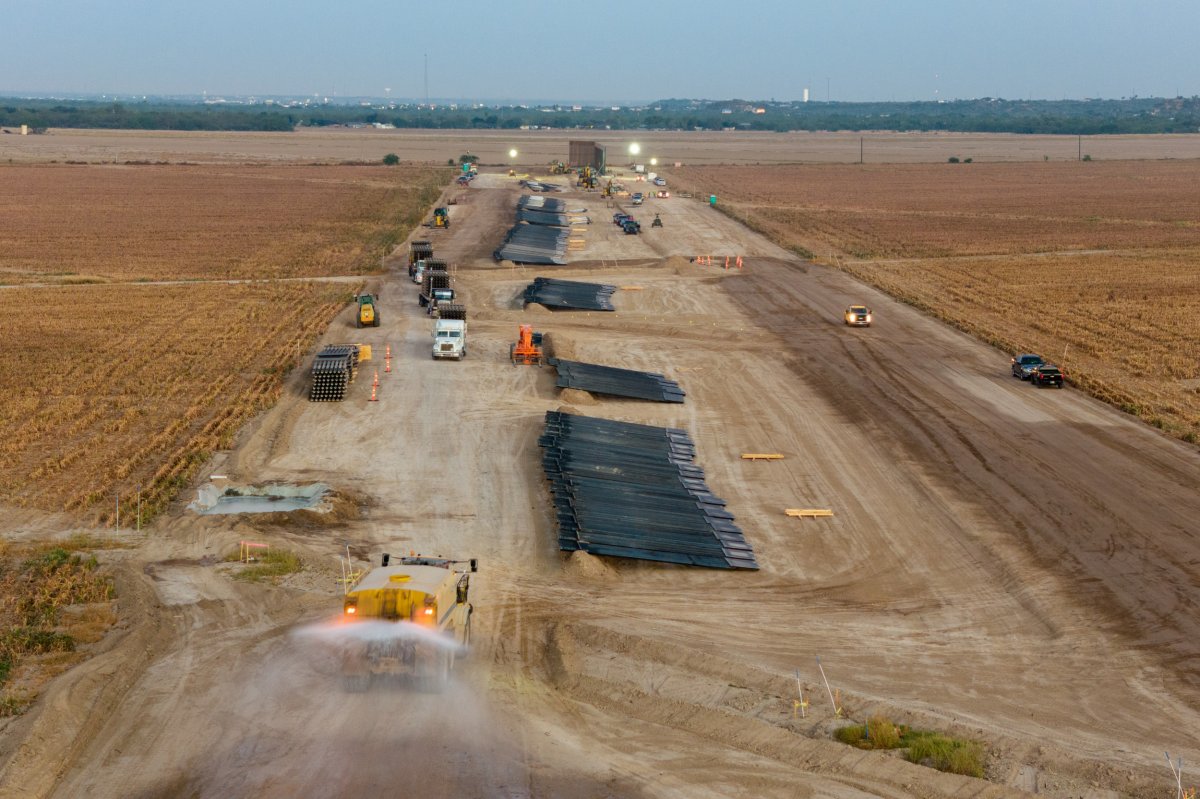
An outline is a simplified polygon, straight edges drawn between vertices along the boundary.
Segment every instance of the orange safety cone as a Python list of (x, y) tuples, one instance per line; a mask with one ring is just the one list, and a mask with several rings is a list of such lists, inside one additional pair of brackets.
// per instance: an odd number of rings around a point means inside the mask
[(371, 402), (377, 402), (377, 384), (372, 384), (372, 392), (371, 396), (369, 400)]
[(377, 369), (374, 373), (373, 387), (377, 387), (379, 384), (379, 373)]
[(740, 270), (743, 266), (743, 258), (740, 254), (736, 259), (736, 267)]
[(386, 347), (385, 357), (386, 361), (391, 359), (390, 344), (387, 344)]
[(725, 256), (725, 262), (724, 267), (727, 271), (729, 267), (729, 256)]

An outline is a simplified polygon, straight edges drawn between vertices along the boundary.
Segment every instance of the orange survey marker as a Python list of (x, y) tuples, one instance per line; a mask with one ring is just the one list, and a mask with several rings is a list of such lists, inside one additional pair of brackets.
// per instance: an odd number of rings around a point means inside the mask
[(246, 563), (252, 561), (252, 551), (256, 549), (261, 549), (269, 551), (269, 545), (265, 543), (258, 543), (243, 540), (239, 542), (239, 560)]

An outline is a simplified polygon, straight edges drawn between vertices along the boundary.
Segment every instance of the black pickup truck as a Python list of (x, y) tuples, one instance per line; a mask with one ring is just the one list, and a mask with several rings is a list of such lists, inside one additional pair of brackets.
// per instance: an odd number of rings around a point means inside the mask
[(1034, 368), (1030, 373), (1030, 380), (1031, 384), (1039, 387), (1052, 386), (1062, 389), (1064, 386), (1064, 375), (1058, 367), (1050, 364), (1043, 364)]

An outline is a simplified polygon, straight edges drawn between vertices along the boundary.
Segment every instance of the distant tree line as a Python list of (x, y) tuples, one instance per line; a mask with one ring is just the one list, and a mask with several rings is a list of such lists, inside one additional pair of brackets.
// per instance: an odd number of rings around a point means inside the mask
[(1133, 98), (1117, 100), (1016, 101), (991, 98), (943, 102), (844, 103), (833, 102), (781, 103), (776, 102), (664, 100), (639, 108), (591, 108), (575, 111), (562, 106), (465, 108), (369, 107), (358, 105), (316, 104), (310, 106), (250, 105), (148, 102), (130, 104), (76, 101), (0, 100), (0, 126), (13, 127), (25, 124), (37, 128), (84, 128), (243, 131), (283, 131), (304, 127), (386, 124), (401, 128), (450, 129), (515, 129), (532, 126), (555, 129), (670, 130), (707, 130), (804, 131), (827, 130), (880, 131), (884, 130), (1056, 134), (1194, 133), (1200, 130), (1200, 98)]

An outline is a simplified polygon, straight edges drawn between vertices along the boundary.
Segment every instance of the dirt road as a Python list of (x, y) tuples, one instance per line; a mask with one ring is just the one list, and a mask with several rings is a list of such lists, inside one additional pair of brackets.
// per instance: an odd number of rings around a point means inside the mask
[[(483, 176), (452, 209), (449, 231), (419, 231), (454, 263), (470, 316), (469, 357), (459, 364), (432, 361), (430, 327), (404, 274), (382, 281), (382, 328), (358, 331), (347, 310), (325, 340), (390, 344), (396, 361), (370, 404), (371, 363), (345, 403), (306, 403), (304, 375), (294, 375), (288, 396), (212, 466), (236, 482), (323, 481), (356, 500), (357, 511), (329, 521), (198, 517), (178, 506), (136, 550), (116, 554), (124, 622), (100, 654), (58, 680), (35, 709), (1, 734), (0, 796), (357, 796), (371, 790), (435, 797), (1101, 797), (1170, 795), (1162, 751), (1200, 762), (1200, 626), (1199, 455), (1075, 391), (1041, 391), (1006, 376), (1007, 357), (835, 273), (805, 264), (694, 200), (648, 201), (642, 236), (620, 235), (598, 194), (571, 195), (593, 218), (575, 266), (501, 269), (488, 257), (511, 219), (517, 188), (507, 177)], [(689, 428), (713, 491), (727, 500), (764, 568), (737, 574), (559, 554), (536, 441), (544, 411), (562, 406), (551, 370), (509, 366), (507, 347), (524, 320), (548, 333), (561, 356), (663, 372), (688, 391), (682, 407), (585, 396), (572, 400), (578, 413)], [(297, 632), (337, 611), (336, 557), (346, 544), (360, 557), (409, 550), (477, 558), (475, 649), (447, 695), (423, 695), (398, 686), (355, 696), (341, 693), (329, 658)], [(816, 671), (817, 655), (852, 718), (884, 712), (904, 722), (979, 739), (989, 748), (988, 781), (950, 775), (831, 741), (834, 713)], [(612, 314), (522, 309), (517, 295), (537, 273), (620, 284)], [(247, 536), (302, 551), (311, 567), (278, 587), (234, 582), (217, 559)], [(878, 320), (868, 330), (842, 327), (840, 312), (851, 301), (871, 304)], [(741, 271), (688, 263), (697, 254), (747, 256)], [(832, 519), (798, 520), (782, 513), (794, 506), (830, 507)], [(781, 462), (743, 462), (747, 451), (780, 452)], [(810, 707), (794, 719), (797, 671)]]

